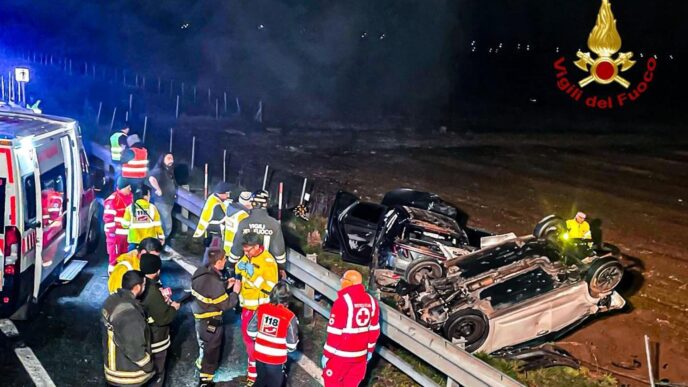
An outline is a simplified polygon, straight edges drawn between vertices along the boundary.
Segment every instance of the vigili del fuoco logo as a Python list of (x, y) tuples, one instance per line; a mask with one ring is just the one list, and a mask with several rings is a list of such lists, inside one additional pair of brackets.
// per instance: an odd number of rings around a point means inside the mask
[[(622, 41), (608, 0), (603, 0), (599, 11), (595, 25), (589, 35), (587, 44), (589, 49), (593, 53), (578, 51), (576, 55), (579, 59), (573, 62), (577, 68), (585, 72), (577, 82), (573, 82), (566, 78), (569, 74), (566, 65), (566, 58), (562, 56), (554, 62), (558, 88), (572, 99), (583, 103), (590, 108), (605, 109), (610, 109), (623, 106), (630, 102), (636, 101), (648, 88), (653, 79), (656, 66), (656, 59), (652, 57), (648, 58), (642, 79), (634, 85), (621, 74), (634, 66), (637, 62), (632, 59), (633, 55), (632, 51), (620, 52)], [(610, 87), (620, 86), (625, 90), (615, 95), (586, 95), (584, 91), (586, 87), (593, 82)], [(572, 78), (578, 74), (571, 74)]]

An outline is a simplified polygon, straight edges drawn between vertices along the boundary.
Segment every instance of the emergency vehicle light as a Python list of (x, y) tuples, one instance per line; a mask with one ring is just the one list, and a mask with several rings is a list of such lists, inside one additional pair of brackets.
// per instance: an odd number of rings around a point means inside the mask
[(10, 140), (0, 140), (0, 145), (3, 145), (8, 146), (12, 144), (12, 141)]

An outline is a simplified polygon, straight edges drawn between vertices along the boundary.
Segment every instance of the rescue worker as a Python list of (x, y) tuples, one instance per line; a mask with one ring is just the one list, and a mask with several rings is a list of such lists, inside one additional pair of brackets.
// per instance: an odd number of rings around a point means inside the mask
[(124, 228), (122, 224), (127, 207), (132, 204), (132, 187), (129, 181), (120, 177), (117, 181), (117, 188), (103, 203), (104, 208), (103, 217), (107, 251), (109, 259), (108, 273), (111, 273), (114, 268), (118, 256), (129, 251), (128, 246), (128, 231)]
[(161, 261), (159, 255), (149, 254), (142, 254), (140, 261), (141, 272), (145, 277), (145, 289), (141, 297), (141, 303), (146, 314), (151, 333), (151, 350), (155, 372), (155, 376), (148, 387), (160, 387), (164, 385), (165, 375), (165, 366), (167, 351), (170, 345), (170, 326), (176, 316), (181, 304), (177, 302), (172, 301), (163, 294), (160, 283)]
[[(163, 154), (160, 158), (155, 168), (150, 172), (148, 180), (154, 194), (153, 200), (160, 214), (165, 240), (169, 240), (173, 225), (172, 212), (177, 195), (177, 184), (174, 173), (174, 158), (173, 154), (168, 152)], [(165, 252), (169, 252), (169, 247), (165, 245)]]
[(327, 340), (325, 345), (321, 362), (325, 387), (337, 386), (348, 387), (358, 386), (365, 376), (367, 363), (371, 358), (380, 333), (379, 318), (379, 306), (376, 300), (364, 290), (361, 273), (354, 270), (349, 270), (341, 277), (341, 288), (336, 299), (333, 304), (327, 329)]
[(229, 204), (226, 211), (224, 234), (224, 249), (231, 267), (231, 271), (234, 271), (234, 266), (238, 261), (241, 256), (241, 251), (236, 255), (231, 255), (232, 248), (239, 225), (241, 221), (248, 217), (252, 207), (251, 201), (252, 195), (249, 191), (243, 191), (238, 197), (237, 201)]
[(286, 263), (286, 255), (284, 239), (280, 223), (269, 215), (267, 210), (269, 195), (267, 191), (261, 190), (254, 194), (252, 200), (252, 209), (248, 217), (243, 220), (239, 223), (230, 255), (230, 257), (240, 257), (242, 252), (239, 244), (235, 243), (245, 234), (252, 232), (262, 236), (263, 240), (263, 245), (275, 259), (279, 267), (280, 273), (282, 278), (286, 278), (286, 273), (283, 268)]
[(121, 163), (121, 157), (123, 152), (127, 145), (127, 138), (130, 128), (128, 122), (125, 122), (121, 129), (113, 133), (110, 137), (110, 145), (111, 159), (113, 163), (117, 165)]
[(290, 297), (289, 285), (283, 281), (279, 281), (269, 294), (270, 302), (259, 306), (248, 325), (247, 332), (249, 336), (255, 340), (254, 352), (256, 361), (257, 377), (253, 387), (263, 387), (282, 386), (285, 379), (284, 367), (287, 360), (287, 354), (295, 350), (298, 343), (298, 319), (288, 308)]
[(121, 157), (122, 167), (121, 175), (126, 178), (131, 180), (136, 185), (143, 183), (148, 173), (148, 152), (141, 142), (138, 135), (134, 134), (127, 137), (127, 142), (128, 148), (124, 150)]
[(586, 213), (578, 211), (574, 218), (566, 221), (566, 226), (567, 230), (568, 238), (573, 239), (591, 239), (591, 235), (590, 226), (586, 219)]
[(105, 379), (109, 384), (119, 386), (141, 386), (154, 376), (154, 367), (151, 357), (151, 346), (150, 331), (146, 320), (144, 311), (137, 299), (144, 291), (145, 284), (142, 274), (137, 271), (129, 271), (124, 276), (122, 282), (122, 288), (107, 297), (101, 310), (103, 326), (103, 352)]
[(122, 279), (125, 273), (131, 270), (140, 270), (140, 257), (144, 254), (151, 254), (159, 256), (162, 250), (162, 243), (156, 238), (144, 238), (138, 245), (136, 249), (121, 255), (117, 259), (117, 263), (115, 266), (108, 279), (108, 289), (110, 294), (115, 293), (122, 285)]
[(204, 253), (203, 264), (207, 264), (207, 253), (209, 248), (221, 248), (225, 221), (225, 214), (227, 210), (227, 202), (229, 198), (230, 185), (225, 182), (220, 182), (213, 187), (212, 194), (207, 198), (199, 218), (196, 229), (194, 233), (194, 238), (199, 238), (204, 236), (204, 244), (206, 248)]
[(252, 385), (256, 378), (256, 365), (254, 355), (254, 343), (247, 330), (248, 325), (259, 305), (269, 303), (269, 295), (278, 280), (278, 268), (274, 258), (264, 247), (260, 236), (254, 232), (249, 232), (242, 237), (243, 256), (235, 266), (235, 275), (241, 282), (241, 290), (239, 296), (239, 301), (242, 308), (241, 320), (242, 326), (242, 336), (247, 350), (248, 362), (247, 376), (248, 384)]
[[(214, 386), (213, 378), (219, 364), (224, 336), (222, 322), (223, 312), (234, 308), (237, 304), (241, 283), (233, 278), (222, 282), (221, 273), (226, 264), (226, 258), (222, 249), (211, 249), (208, 254), (208, 265), (199, 267), (192, 277), (191, 293), (195, 298), (192, 308), (195, 319), (195, 325), (199, 347), (199, 357), (195, 363), (200, 372), (199, 386)], [(226, 293), (231, 287), (234, 292)]]
[(160, 215), (155, 205), (150, 202), (150, 189), (146, 186), (140, 185), (135, 190), (132, 204), (127, 207), (123, 217), (122, 226), (127, 232), (127, 239), (130, 250), (134, 249), (143, 239), (150, 237), (158, 238), (163, 245), (165, 238), (160, 219)]

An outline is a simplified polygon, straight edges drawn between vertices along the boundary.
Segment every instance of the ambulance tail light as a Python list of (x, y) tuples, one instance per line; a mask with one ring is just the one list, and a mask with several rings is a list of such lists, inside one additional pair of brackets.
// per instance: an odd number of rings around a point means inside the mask
[[(19, 231), (17, 227), (11, 226), (5, 227), (5, 245), (4, 250), (5, 262), (5, 274), (9, 275), (14, 274), (14, 266), (19, 258), (19, 250), (21, 243), (21, 237)], [(11, 273), (8, 273), (8, 269), (11, 265)]]

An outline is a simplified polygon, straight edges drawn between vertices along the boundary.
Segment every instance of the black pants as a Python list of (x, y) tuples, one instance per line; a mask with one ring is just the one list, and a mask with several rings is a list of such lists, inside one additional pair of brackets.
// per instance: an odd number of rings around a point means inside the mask
[(167, 353), (167, 349), (160, 352), (152, 354), (152, 357), (154, 365), (155, 375), (153, 379), (149, 382), (148, 387), (162, 387), (164, 384), (166, 374), (165, 367)]
[(215, 328), (215, 332), (208, 332), (208, 319), (203, 319), (201, 320), (196, 320), (195, 324), (198, 340), (201, 363), (201, 367), (200, 371), (201, 375), (201, 379), (206, 379), (210, 380), (219, 366), (219, 365), (224, 337), (224, 331), (221, 319), (218, 324), (220, 324)]
[(284, 366), (283, 364), (277, 365), (267, 364), (256, 360), (257, 376), (256, 380), (253, 386), (256, 387), (281, 387), (285, 381)]

